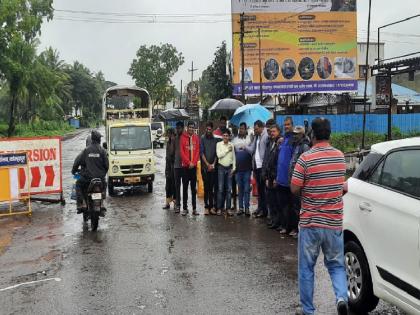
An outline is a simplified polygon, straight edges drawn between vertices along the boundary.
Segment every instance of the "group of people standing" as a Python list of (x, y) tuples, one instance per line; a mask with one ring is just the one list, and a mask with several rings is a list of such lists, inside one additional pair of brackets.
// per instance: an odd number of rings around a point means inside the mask
[[(197, 163), (201, 160), (201, 172), (204, 188), (204, 215), (243, 215), (250, 216), (251, 176), (253, 174), (258, 191), (258, 208), (251, 214), (257, 218), (268, 218), (268, 228), (277, 230), (282, 234), (289, 234), (296, 237), (298, 232), (298, 223), (300, 204), (299, 198), (293, 196), (290, 190), (290, 183), (294, 167), (300, 155), (311, 148), (307, 128), (300, 126), (294, 127), (292, 117), (287, 117), (284, 121), (283, 130), (272, 118), (265, 123), (259, 120), (254, 123), (253, 134), (249, 134), (249, 126), (245, 123), (241, 123), (235, 136), (227, 126), (227, 117), (220, 117), (219, 126), (215, 129), (212, 122), (207, 122), (204, 134), (200, 138), (194, 133), (195, 127), (194, 122), (188, 122), (186, 132), (183, 122), (177, 122), (175, 130), (168, 128), (168, 137), (166, 161), (166, 202), (164, 208), (168, 210), (172, 201), (176, 213), (181, 212), (181, 198), (182, 196), (182, 215), (188, 215), (188, 208), (189, 186), (191, 193), (192, 215), (198, 215), (196, 199), (197, 173)], [(181, 196), (181, 183), (183, 188)]]
[(268, 218), (268, 227), (298, 238), (298, 277), (300, 297), (300, 306), (295, 314), (304, 315), (314, 314), (315, 308), (313, 304), (314, 282), (314, 270), (320, 251), (324, 253), (324, 261), (331, 278), (336, 298), (337, 314), (348, 315), (347, 296), (347, 282), (344, 261), (343, 214), (343, 187), (346, 167), (343, 153), (330, 145), (331, 126), (328, 119), (316, 118), (310, 126), (294, 126), (292, 117), (286, 117), (282, 128), (271, 119), (264, 123), (258, 120), (254, 124), (253, 135), (248, 134), (248, 126), (244, 123), (240, 124), (237, 135), (233, 136), (227, 125), (226, 117), (222, 117), (216, 130), (211, 122), (206, 123), (205, 133), (199, 138), (195, 133), (195, 124), (189, 121), (186, 132), (182, 122), (177, 122), (176, 131), (169, 129), (166, 162), (166, 200), (165, 209), (170, 209), (170, 203), (174, 200), (176, 213), (180, 213), (181, 199), (180, 187), (182, 182), (183, 190), (183, 208), (182, 215), (188, 215), (188, 186), (191, 190), (192, 214), (198, 216), (196, 199), (197, 165), (201, 159), (201, 171), (204, 187), (204, 215), (235, 215), (232, 200), (238, 199), (239, 208), (235, 214), (251, 216), (250, 208), (251, 174), (253, 174), (258, 190), (258, 207), (252, 214), (257, 218)]

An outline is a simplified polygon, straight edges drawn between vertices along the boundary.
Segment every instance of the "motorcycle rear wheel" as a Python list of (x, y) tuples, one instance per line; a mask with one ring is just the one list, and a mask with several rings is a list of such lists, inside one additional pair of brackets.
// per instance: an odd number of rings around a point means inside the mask
[(93, 213), (92, 214), (90, 219), (91, 221), (91, 227), (92, 231), (97, 231), (99, 220), (99, 214), (95, 212)]

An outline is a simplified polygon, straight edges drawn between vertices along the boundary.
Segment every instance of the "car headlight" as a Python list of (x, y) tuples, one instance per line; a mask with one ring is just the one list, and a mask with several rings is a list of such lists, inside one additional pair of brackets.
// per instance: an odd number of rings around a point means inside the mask
[(151, 164), (149, 163), (148, 162), (145, 166), (145, 170), (148, 172), (152, 171), (151, 170)]
[(112, 172), (114, 173), (118, 173), (119, 169), (119, 167), (115, 165), (112, 167)]

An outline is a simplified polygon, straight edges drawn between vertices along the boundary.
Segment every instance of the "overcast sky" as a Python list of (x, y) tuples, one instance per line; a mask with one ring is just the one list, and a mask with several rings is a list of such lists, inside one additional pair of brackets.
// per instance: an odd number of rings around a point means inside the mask
[[(51, 46), (59, 51), (62, 59), (69, 63), (78, 60), (95, 72), (100, 70), (104, 72), (106, 79), (121, 84), (132, 84), (133, 82), (127, 72), (139, 46), (163, 43), (171, 43), (185, 56), (185, 63), (174, 77), (172, 82), (179, 88), (181, 78), (185, 82), (189, 81), (191, 76), (188, 70), (194, 60), (194, 67), (199, 69), (195, 74), (196, 79), (211, 62), (216, 48), (224, 39), (227, 43), (229, 51), (231, 45), (230, 0), (117, 0), (54, 0), (54, 8), (58, 10), (91, 11), (108, 13), (123, 13), (123, 15), (94, 15), (56, 11), (54, 20), (43, 24), (40, 49)], [(385, 40), (387, 57), (420, 51), (420, 18), (406, 23), (385, 29), (381, 37)], [(420, 0), (372, 0), (372, 40), (376, 40), (377, 26), (420, 13)], [(368, 0), (358, 0), (358, 39), (365, 41), (367, 36), (367, 22)], [(108, 23), (99, 22), (89, 23), (85, 21), (93, 19), (104, 21)], [(133, 23), (139, 21), (154, 21), (157, 23)], [(143, 16), (146, 14), (157, 15), (153, 17)], [(126, 13), (139, 16), (125, 16)], [(195, 23), (198, 21), (207, 21), (204, 23)]]

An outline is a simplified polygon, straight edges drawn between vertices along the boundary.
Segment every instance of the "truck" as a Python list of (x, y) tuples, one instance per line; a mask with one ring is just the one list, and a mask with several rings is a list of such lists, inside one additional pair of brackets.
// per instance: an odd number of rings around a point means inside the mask
[(151, 110), (149, 93), (144, 89), (134, 86), (114, 86), (106, 90), (103, 97), (103, 118), (105, 122), (106, 142), (104, 146), (108, 154), (110, 166), (108, 173), (108, 192), (110, 196), (115, 195), (115, 187), (133, 187), (146, 186), (149, 193), (153, 193), (153, 185), (156, 170), (151, 128)]

